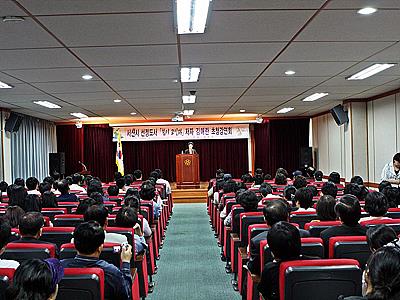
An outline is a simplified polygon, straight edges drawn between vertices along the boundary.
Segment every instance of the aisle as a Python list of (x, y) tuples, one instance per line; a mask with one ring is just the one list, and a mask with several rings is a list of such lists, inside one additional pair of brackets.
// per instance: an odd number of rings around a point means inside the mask
[(206, 300), (221, 299), (240, 299), (239, 294), (234, 291), (230, 283), (230, 278), (225, 272), (224, 268), (225, 264), (220, 260), (220, 249), (217, 245), (209, 224), (209, 219), (206, 210), (206, 204), (175, 204), (173, 209), (174, 213), (172, 217), (166, 233), (166, 240), (163, 248), (161, 251), (161, 259), (158, 263), (158, 274), (154, 275), (155, 287), (154, 292), (148, 296), (148, 299), (155, 300), (171, 300), (176, 299), (183, 300), (208, 299)]

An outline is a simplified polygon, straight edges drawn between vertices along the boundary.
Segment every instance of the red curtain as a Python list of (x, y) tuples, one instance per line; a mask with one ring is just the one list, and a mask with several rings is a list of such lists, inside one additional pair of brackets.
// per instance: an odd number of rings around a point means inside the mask
[(255, 168), (262, 168), (264, 172), (269, 173), (274, 176), (276, 169), (282, 167), (286, 169), (290, 173), (299, 168), (300, 166), (300, 147), (307, 147), (309, 143), (309, 118), (305, 118), (303, 119), (294, 119), (268, 120), (264, 123), (254, 125), (255, 153)]
[(57, 138), (57, 152), (65, 152), (65, 168), (66, 174), (72, 174), (82, 169), (80, 164), (77, 162), (81, 161), (84, 162), (84, 154), (83, 150), (84, 140), (84, 129), (77, 129), (75, 125), (64, 125), (62, 126), (56, 126)]

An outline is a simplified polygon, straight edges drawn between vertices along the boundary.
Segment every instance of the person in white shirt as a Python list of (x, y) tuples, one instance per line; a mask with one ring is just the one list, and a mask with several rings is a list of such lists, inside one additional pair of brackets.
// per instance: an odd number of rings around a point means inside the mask
[(381, 175), (381, 181), (387, 181), (393, 184), (399, 185), (400, 183), (400, 153), (396, 153), (393, 158), (392, 162), (386, 164), (383, 169)]
[(41, 193), (38, 190), (38, 186), (39, 182), (37, 178), (33, 177), (29, 177), (26, 181), (26, 186), (28, 190), (27, 193), (30, 194), (39, 195), (40, 197)]
[(86, 189), (81, 186), (80, 185), (82, 181), (82, 176), (80, 174), (76, 173), (73, 175), (72, 176), (72, 184), (70, 186), (70, 190), (73, 191), (79, 191), (83, 193), (86, 193)]
[[(5, 249), (6, 246), (10, 239), (11, 235), (11, 227), (7, 221), (7, 220), (1, 218), (0, 221), (0, 256), (4, 253)], [(0, 268), (11, 268), (16, 269), (19, 265), (20, 264), (16, 261), (12, 260), (0, 259)]]
[(166, 188), (166, 191), (167, 195), (171, 194), (171, 188), (170, 184), (167, 180), (163, 179), (163, 175), (161, 169), (155, 169), (155, 173), (156, 172), (158, 173), (158, 177), (156, 183), (165, 184)]
[(298, 209), (295, 211), (300, 212), (304, 211), (311, 212), (315, 212), (315, 210), (313, 207), (313, 195), (311, 190), (306, 187), (304, 187), (297, 190), (296, 191), (295, 195), (294, 200)]

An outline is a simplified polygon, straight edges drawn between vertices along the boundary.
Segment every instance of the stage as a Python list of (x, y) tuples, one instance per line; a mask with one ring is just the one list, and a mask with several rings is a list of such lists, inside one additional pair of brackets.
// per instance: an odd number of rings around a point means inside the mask
[(200, 187), (198, 188), (177, 188), (176, 183), (171, 183), (172, 194), (174, 203), (206, 203), (207, 201), (207, 192), (208, 182), (200, 182)]

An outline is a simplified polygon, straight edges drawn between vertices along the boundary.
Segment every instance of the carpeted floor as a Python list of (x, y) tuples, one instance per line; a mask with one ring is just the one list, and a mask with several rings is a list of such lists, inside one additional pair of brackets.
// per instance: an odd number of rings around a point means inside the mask
[(210, 226), (205, 204), (175, 204), (173, 209), (174, 213), (169, 224), (163, 249), (161, 249), (161, 258), (158, 262), (158, 273), (152, 278), (155, 282), (154, 292), (148, 296), (148, 299), (155, 300), (173, 299), (188, 300), (204, 299), (208, 300), (219, 299), (235, 300), (240, 298), (239, 294), (234, 291), (230, 283), (230, 277), (225, 272), (224, 268), (225, 264), (220, 259), (220, 249), (217, 245)]

